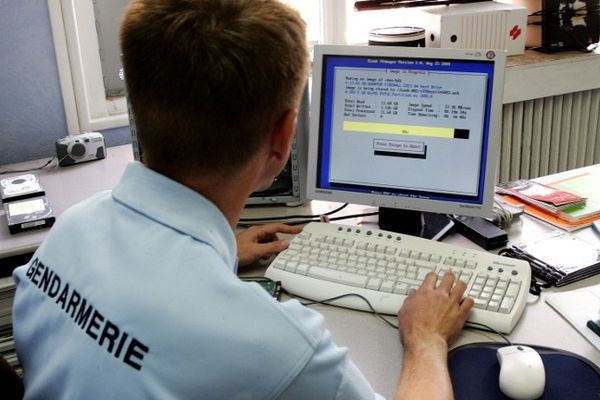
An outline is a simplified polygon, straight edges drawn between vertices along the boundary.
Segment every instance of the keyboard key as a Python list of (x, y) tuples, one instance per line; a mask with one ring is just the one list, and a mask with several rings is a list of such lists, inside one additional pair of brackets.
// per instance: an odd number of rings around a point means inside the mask
[(419, 260), (424, 261), (429, 261), (431, 256), (429, 253), (421, 253), (419, 257)]
[(441, 262), (441, 256), (437, 255), (431, 255), (430, 257), (430, 261), (434, 263), (436, 263), (436, 264)]
[(285, 264), (284, 260), (276, 260), (270, 265), (274, 268), (279, 269), (283, 269), (285, 268)]
[(370, 278), (368, 282), (366, 288), (369, 289), (375, 290), (379, 290), (380, 287), (382, 283), (382, 279), (378, 278)]
[(401, 294), (407, 294), (409, 288), (408, 284), (401, 282), (403, 283), (397, 283), (393, 290), (394, 293)]
[(497, 301), (491, 300), (488, 304), (486, 308), (487, 310), (494, 311), (494, 312), (498, 311), (499, 307), (500, 307), (500, 303)]
[(365, 287), (368, 278), (364, 276), (348, 273), (343, 271), (332, 270), (324, 268), (318, 267), (311, 267), (307, 275), (307, 276), (311, 277), (348, 285), (358, 287)]
[(306, 275), (308, 271), (309, 267), (309, 265), (305, 263), (300, 263), (296, 269), (296, 272), (297, 274)]
[(481, 309), (485, 309), (487, 305), (487, 300), (480, 298), (475, 298), (474, 301), (474, 307), (477, 308)]
[(456, 258), (452, 257), (446, 257), (445, 261), (444, 259), (444, 264), (451, 266), (454, 266), (456, 262)]
[(420, 280), (424, 280), (427, 274), (432, 271), (422, 268), (420, 269), (419, 270), (416, 279)]
[(346, 247), (350, 247), (354, 246), (355, 241), (351, 239), (344, 239), (343, 244)]
[(395, 281), (389, 280), (384, 280), (380, 288), (381, 291), (384, 292), (391, 293), (395, 285)]
[(506, 292), (506, 296), (515, 297), (517, 296), (520, 286), (520, 282), (516, 281), (511, 281), (509, 284), (509, 286)]
[(515, 298), (510, 296), (505, 296), (499, 308), (499, 311), (503, 313), (510, 313), (515, 302)]
[(291, 261), (287, 263), (285, 267), (285, 270), (291, 272), (295, 272), (296, 268), (298, 264), (298, 263), (294, 261)]

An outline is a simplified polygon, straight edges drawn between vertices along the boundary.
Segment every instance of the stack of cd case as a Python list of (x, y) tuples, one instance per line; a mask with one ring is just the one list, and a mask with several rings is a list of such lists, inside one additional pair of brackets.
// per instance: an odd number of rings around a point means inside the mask
[(40, 229), (50, 227), (54, 224), (55, 220), (52, 210), (48, 203), (45, 193), (36, 174), (28, 174), (11, 177), (0, 180), (0, 195), (7, 220), (9, 231), (12, 234), (34, 229)]
[(513, 245), (512, 249), (517, 257), (528, 261), (534, 275), (552, 285), (559, 287), (600, 273), (600, 250), (598, 246), (565, 231), (556, 230), (536, 239)]

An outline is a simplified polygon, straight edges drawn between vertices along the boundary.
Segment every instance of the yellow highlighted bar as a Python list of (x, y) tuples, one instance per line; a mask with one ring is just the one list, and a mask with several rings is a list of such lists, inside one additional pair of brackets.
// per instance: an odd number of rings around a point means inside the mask
[(343, 127), (344, 131), (387, 134), (393, 134), (411, 136), (422, 136), (444, 138), (455, 138), (455, 130), (452, 128), (428, 127), (380, 123), (375, 123), (351, 121), (343, 121)]

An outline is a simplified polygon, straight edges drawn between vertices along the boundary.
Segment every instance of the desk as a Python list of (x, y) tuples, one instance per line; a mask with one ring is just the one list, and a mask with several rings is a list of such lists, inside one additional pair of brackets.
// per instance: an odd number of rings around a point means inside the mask
[[(131, 144), (108, 148), (105, 159), (63, 167), (50, 167), (34, 172), (38, 175), (41, 185), (45, 190), (50, 205), (56, 217), (60, 216), (66, 209), (100, 191), (112, 189), (117, 183), (128, 162), (134, 159)], [(13, 235), (9, 233), (3, 209), (0, 213), (0, 258), (34, 252), (47, 234), (48, 229), (25, 232)], [(44, 160), (39, 160), (3, 166), (0, 169), (1, 171), (10, 170), (19, 170), (38, 167), (44, 164)], [(2, 179), (23, 173), (9, 173), (0, 176)], [(0, 269), (2, 264), (0, 259)]]
[[(350, 355), (372, 384), (375, 390), (389, 399), (393, 398), (401, 366), (402, 348), (398, 333), (368, 313), (317, 305), (312, 307), (320, 311), (325, 317), (326, 324), (338, 345), (349, 347)], [(127, 145), (108, 149), (106, 159), (69, 167), (39, 171), (38, 175), (57, 217), (69, 206), (99, 191), (114, 187), (126, 165), (132, 158), (131, 147)], [(554, 347), (580, 354), (600, 366), (600, 353), (559, 315), (545, 303), (544, 292), (539, 300), (530, 295), (530, 301), (520, 321), (509, 337), (514, 342)], [(0, 229), (0, 258), (33, 251), (47, 234), (47, 230), (10, 235), (3, 220)], [(335, 208), (337, 204), (314, 201), (300, 207), (286, 207), (260, 206), (248, 208), (242, 217), (300, 214), (320, 214)], [(508, 232), (512, 243), (543, 234), (553, 229), (525, 215), (512, 224)], [(501, 341), (496, 335), (466, 328), (458, 337), (453, 346), (482, 341)], [(600, 283), (600, 275), (558, 289), (552, 287), (551, 292), (575, 289)], [(458, 234), (452, 234), (444, 241), (476, 250), (480, 248)], [(265, 263), (255, 265), (244, 272), (249, 275), (260, 273), (267, 267)], [(577, 233), (588, 240), (600, 242), (590, 228)], [(345, 223), (370, 225), (376, 223), (373, 218), (351, 220)], [(371, 211), (371, 207), (351, 206), (350, 212)], [(30, 167), (43, 164), (39, 162), (30, 162), (9, 167)]]

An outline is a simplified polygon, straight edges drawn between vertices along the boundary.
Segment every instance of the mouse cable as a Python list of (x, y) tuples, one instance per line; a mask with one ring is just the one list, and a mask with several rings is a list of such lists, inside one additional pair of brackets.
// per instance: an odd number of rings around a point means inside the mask
[[(307, 306), (318, 304), (322, 304), (336, 307), (345, 308), (334, 304), (330, 304), (331, 302), (342, 298), (351, 297), (357, 297), (365, 302), (370, 309), (370, 313), (391, 327), (395, 329), (399, 329), (399, 326), (393, 323), (384, 317), (381, 313), (377, 312), (367, 298), (359, 294), (353, 293), (348, 293), (337, 296), (319, 301), (314, 301), (300, 302), (302, 305)], [(285, 293), (291, 296), (291, 294), (284, 289)]]
[(467, 321), (465, 323), (465, 327), (469, 327), (472, 328), (486, 331), (494, 333), (498, 335), (505, 341), (509, 344), (507, 345), (512, 345), (512, 343), (508, 338), (508, 337), (497, 330), (485, 324), (475, 322)]
[[(325, 215), (319, 216), (313, 217), (315, 218), (296, 221), (286, 221), (284, 216), (279, 222), (285, 223), (289, 225), (302, 225), (307, 224), (311, 222), (328, 222), (356, 218), (365, 217), (378, 215), (378, 212), (372, 212), (368, 213), (364, 213), (335, 217), (329, 217)], [(256, 226), (264, 225), (270, 222), (266, 220), (258, 223), (248, 224), (250, 223), (238, 223), (237, 227), (246, 228)]]
[(378, 212), (372, 212), (368, 213), (364, 213), (354, 214), (336, 217), (321, 216), (319, 219), (304, 220), (298, 221), (291, 221), (287, 223), (290, 225), (301, 225), (306, 224), (312, 222), (321, 222), (328, 223), (333, 221), (337, 221), (349, 219), (365, 217), (378, 215)]
[(494, 199), (493, 210), (492, 209), (493, 217), (492, 222), (498, 226), (503, 229), (509, 226), (514, 217), (512, 213), (503, 205), (501, 201)]
[[(299, 302), (304, 306), (308, 306), (316, 304), (323, 304), (325, 305), (343, 308), (334, 304), (330, 304), (330, 302), (347, 297), (357, 297), (365, 302), (371, 311), (370, 313), (391, 327), (397, 330), (399, 326), (386, 319), (383, 315), (376, 311), (367, 298), (359, 294), (353, 293), (349, 293), (318, 301)], [(485, 324), (468, 321), (465, 324), (466, 327), (482, 330), (497, 334), (499, 336), (510, 345), (512, 345), (512, 343), (508, 337), (497, 330)], [(288, 295), (295, 296), (283, 289), (281, 290)]]
[(240, 218), (239, 222), (255, 222), (277, 220), (300, 219), (306, 219), (319, 218), (323, 215), (331, 215), (337, 213), (345, 208), (350, 204), (346, 203), (341, 206), (335, 209), (319, 215), (300, 215), (278, 216), (263, 217), (249, 218)]

